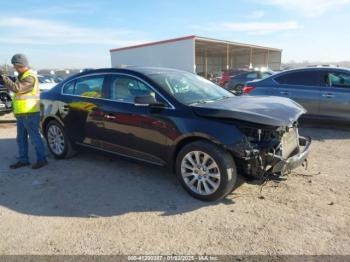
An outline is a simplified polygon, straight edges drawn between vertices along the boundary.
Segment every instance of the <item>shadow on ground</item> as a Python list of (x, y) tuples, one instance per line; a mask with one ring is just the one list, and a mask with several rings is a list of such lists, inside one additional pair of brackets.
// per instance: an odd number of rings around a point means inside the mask
[[(80, 153), (72, 159), (66, 160), (56, 160), (49, 157), (49, 166), (38, 171), (34, 171), (27, 167), (19, 170), (11, 170), (7, 167), (13, 160), (16, 150), (16, 144), (14, 139), (0, 139), (0, 205), (9, 209), (26, 214), (40, 216), (85, 217), (105, 217), (121, 215), (132, 212), (158, 212), (163, 216), (182, 214), (215, 205), (231, 205), (235, 203), (230, 197), (224, 200), (212, 203), (201, 202), (189, 196), (181, 187), (172, 173), (166, 169), (143, 164), (108, 155), (102, 155), (92, 151)], [(300, 131), (304, 135), (309, 135), (318, 140), (331, 139), (350, 139), (350, 132), (307, 128)], [(246, 180), (240, 177), (237, 186), (241, 186)], [(258, 184), (254, 181), (249, 183)]]
[[(56, 160), (49, 156), (49, 166), (35, 172), (29, 167), (11, 171), (8, 167), (14, 157), (0, 153), (1, 164), (0, 169), (0, 205), (15, 211), (30, 215), (43, 216), (84, 217), (105, 217), (121, 215), (132, 212), (158, 212), (164, 216), (187, 213), (198, 209), (214, 205), (223, 204), (232, 205), (234, 201), (227, 199), (222, 201), (211, 203), (202, 202), (192, 198), (181, 187), (174, 176), (169, 170), (108, 155), (100, 154), (91, 151), (80, 153), (70, 160)], [(14, 139), (1, 139), (0, 148), (15, 150), (16, 144)]]

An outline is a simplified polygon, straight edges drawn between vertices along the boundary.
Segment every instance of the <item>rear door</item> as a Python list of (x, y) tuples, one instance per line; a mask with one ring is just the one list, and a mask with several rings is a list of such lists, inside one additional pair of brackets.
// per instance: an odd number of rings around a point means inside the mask
[(326, 70), (322, 72), (322, 88), (321, 93), (320, 114), (328, 118), (337, 119), (343, 119), (350, 120), (350, 72), (346, 71), (338, 70)]
[(320, 110), (320, 99), (321, 95), (320, 86), (320, 74), (319, 70), (304, 70), (298, 71), (288, 72), (281, 75), (275, 77), (274, 80), (277, 84), (272, 91), (272, 95), (287, 97), (297, 102), (303, 106), (307, 110), (307, 114), (312, 115), (318, 115)]
[(105, 77), (104, 73), (99, 75), (89, 75), (77, 78), (65, 84), (62, 90), (62, 93), (65, 97), (64, 102), (60, 106), (61, 117), (63, 120), (68, 135), (74, 142), (87, 144), (91, 144), (98, 135), (98, 129), (96, 125), (91, 125), (90, 119), (99, 114), (103, 99), (105, 96)]

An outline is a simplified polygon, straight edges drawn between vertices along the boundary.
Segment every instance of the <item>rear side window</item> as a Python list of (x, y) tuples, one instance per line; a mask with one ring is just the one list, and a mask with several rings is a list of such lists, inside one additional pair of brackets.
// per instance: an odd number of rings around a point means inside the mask
[(246, 74), (246, 79), (253, 80), (258, 78), (258, 74), (255, 72), (251, 73)]
[(318, 71), (302, 71), (300, 72), (293, 72), (284, 74), (273, 79), (278, 83), (281, 84), (291, 85), (310, 86), (318, 86), (319, 84), (319, 75)]
[(102, 98), (103, 96), (103, 86), (105, 77), (103, 76), (89, 76), (85, 77), (79, 78), (64, 85), (63, 90), (62, 89), (63, 94), (71, 95), (75, 95), (84, 97), (97, 98)]
[(73, 95), (74, 94), (75, 82), (76, 81), (72, 81), (68, 83), (64, 86), (63, 90), (63, 94)]
[(84, 97), (101, 98), (102, 96), (102, 91), (104, 79), (104, 76), (93, 76), (89, 77), (79, 78), (76, 82), (75, 91), (75, 95), (84, 96)]

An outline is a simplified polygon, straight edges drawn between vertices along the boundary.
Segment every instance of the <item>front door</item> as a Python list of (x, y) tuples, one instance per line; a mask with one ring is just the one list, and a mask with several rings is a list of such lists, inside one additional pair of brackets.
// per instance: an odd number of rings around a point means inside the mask
[(320, 113), (321, 115), (335, 120), (339, 119), (340, 120), (350, 120), (350, 73), (345, 71), (337, 70), (328, 70), (323, 72), (322, 78), (323, 80), (321, 92), (321, 96)]
[(169, 129), (169, 123), (166, 117), (167, 108), (163, 109), (155, 110), (147, 106), (139, 106), (134, 104), (134, 97), (139, 96), (152, 95), (159, 101), (162, 99), (149, 85), (142, 80), (129, 75), (117, 74), (110, 74), (108, 84), (108, 98), (103, 104), (102, 110), (103, 118), (103, 136), (100, 137), (100, 142), (105, 150), (150, 162), (163, 165), (164, 163), (164, 155), (166, 148), (166, 140)]

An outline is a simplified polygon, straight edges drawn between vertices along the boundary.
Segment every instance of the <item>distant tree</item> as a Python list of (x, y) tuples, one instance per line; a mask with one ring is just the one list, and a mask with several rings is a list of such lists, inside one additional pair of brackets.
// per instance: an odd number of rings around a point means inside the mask
[(284, 63), (282, 63), (282, 69), (289, 69), (303, 67), (311, 66), (324, 65), (329, 65), (341, 67), (345, 67), (350, 68), (350, 61), (331, 62), (319, 62), (321, 61), (311, 62), (306, 60), (302, 62), (296, 62), (292, 60), (291, 61)]

